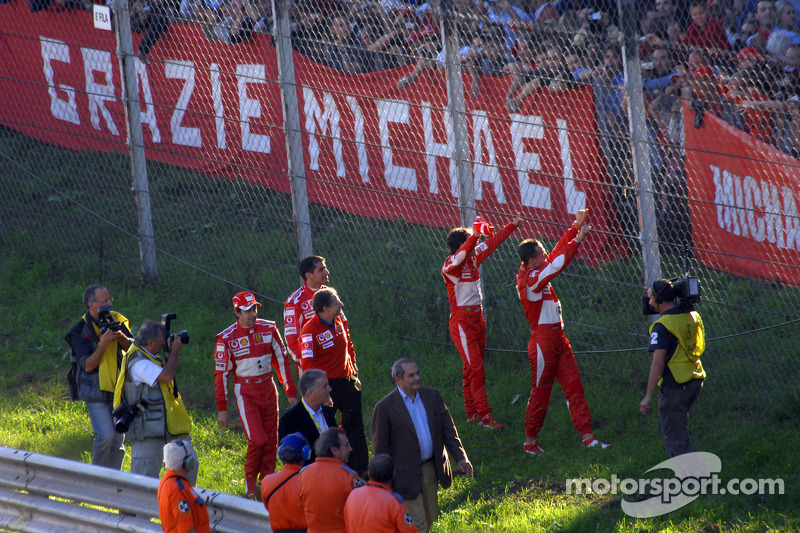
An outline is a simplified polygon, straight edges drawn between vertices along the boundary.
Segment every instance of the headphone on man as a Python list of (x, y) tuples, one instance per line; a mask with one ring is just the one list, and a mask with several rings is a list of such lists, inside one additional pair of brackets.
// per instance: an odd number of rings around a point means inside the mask
[(194, 455), (190, 453), (186, 445), (182, 439), (176, 439), (171, 442), (180, 447), (184, 452), (184, 457), (182, 461), (182, 468), (188, 471), (193, 469), (196, 464), (196, 460)]
[(299, 432), (295, 432), (286, 436), (281, 442), (278, 451), (278, 455), (281, 461), (286, 463), (286, 455), (295, 455), (299, 451), (302, 461), (308, 461), (311, 456), (312, 450), (305, 436)]

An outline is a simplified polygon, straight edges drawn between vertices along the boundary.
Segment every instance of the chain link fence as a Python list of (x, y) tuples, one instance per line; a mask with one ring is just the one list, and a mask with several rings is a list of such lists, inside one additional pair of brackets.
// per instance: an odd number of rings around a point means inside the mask
[[(145, 281), (198, 287), (223, 302), (240, 287), (256, 291), (268, 306), (266, 316), (279, 317), (281, 303), (300, 283), (295, 262), (311, 252), (325, 256), (348, 309), (351, 328), (381, 332), (389, 342), (407, 339), (448, 347), (448, 304), (439, 270), (446, 256), (447, 229), (470, 224), (476, 213), (500, 227), (522, 211), (527, 223), (482, 266), (490, 352), (525, 354), (529, 330), (515, 293), (516, 243), (530, 235), (554, 244), (579, 209), (588, 208), (594, 229), (576, 260), (556, 282), (570, 338), (586, 375), (630, 383), (644, 380), (650, 360), (644, 351), (648, 321), (640, 312), (640, 298), (652, 280), (692, 272), (702, 280), (709, 374), (727, 400), (796, 396), (800, 221), (796, 208), (800, 189), (797, 73), (800, 47), (755, 42), (728, 30), (725, 43), (694, 42), (688, 17), (642, 3), (622, 2), (621, 15), (562, 0), (536, 7), (508, 2), (365, 0), (226, 0), (115, 0), (106, 11), (83, 0), (14, 0), (0, 5), (1, 77), (6, 100), (0, 113), (0, 222), (4, 249), (55, 263), (81, 250), (88, 269), (100, 279), (142, 276)], [(710, 14), (728, 23), (727, 1)]]

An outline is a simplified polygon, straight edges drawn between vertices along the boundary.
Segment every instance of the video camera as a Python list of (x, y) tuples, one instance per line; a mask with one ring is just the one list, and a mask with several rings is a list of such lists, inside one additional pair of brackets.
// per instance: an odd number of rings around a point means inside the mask
[(101, 306), (98, 310), (98, 319), (97, 321), (100, 327), (100, 331), (101, 335), (105, 333), (109, 329), (115, 332), (122, 330), (122, 322), (113, 320), (111, 313), (111, 306), (107, 305), (105, 306)]
[[(177, 314), (173, 313), (162, 314), (162, 323), (166, 329), (165, 336), (167, 343), (167, 351), (171, 350), (172, 343), (176, 335), (170, 331), (170, 326), (171, 320), (177, 319)], [(176, 334), (183, 345), (189, 344), (190, 338), (187, 330), (183, 330)]]
[(115, 423), (115, 430), (119, 433), (125, 433), (128, 431), (131, 424), (139, 414), (144, 412), (148, 406), (148, 401), (141, 399), (133, 405), (129, 405), (123, 401), (112, 413)]
[[(677, 305), (681, 305), (692, 311), (694, 305), (701, 302), (701, 288), (699, 278), (694, 276), (689, 276), (688, 274), (683, 277), (669, 279), (675, 296), (674, 300)], [(642, 309), (644, 315), (648, 315), (659, 314), (658, 311), (649, 305), (649, 296), (642, 296)]]

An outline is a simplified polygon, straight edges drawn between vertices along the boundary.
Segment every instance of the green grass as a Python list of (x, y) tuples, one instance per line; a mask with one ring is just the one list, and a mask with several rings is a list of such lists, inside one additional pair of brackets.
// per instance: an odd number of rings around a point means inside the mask
[[(353, 330), (365, 388), (364, 405), (367, 421), (374, 403), (392, 388), (387, 375), (390, 362), (404, 354), (419, 360), (425, 382), (442, 389), (477, 473), (473, 479), (457, 478), (453, 487), (441, 493), (441, 518), (435, 532), (514, 531), (800, 531), (800, 517), (797, 512), (799, 473), (795, 437), (799, 423), (797, 410), (762, 415), (755, 409), (729, 408), (725, 396), (711, 386), (700, 398), (690, 424), (697, 447), (721, 456), (723, 481), (734, 478), (784, 478), (787, 493), (782, 496), (703, 496), (685, 508), (660, 518), (638, 520), (624, 516), (617, 496), (565, 495), (566, 478), (637, 477), (666, 458), (654, 417), (642, 417), (636, 410), (642, 392), (638, 383), (627, 384), (588, 375), (584, 383), (598, 434), (615, 444), (610, 450), (583, 450), (571, 422), (559, 388), (555, 390), (541, 439), (547, 455), (534, 458), (521, 453), (529, 378), (526, 359), (515, 355), (489, 359), (487, 366), (490, 396), (497, 417), (508, 425), (502, 431), (492, 432), (465, 424), (460, 394), (460, 364), (452, 347), (434, 347), (413, 341), (388, 342), (384, 335)], [(6, 304), (0, 312), (3, 378), (0, 405), (0, 441), (5, 445), (88, 462), (91, 446), (91, 428), (83, 404), (66, 401), (63, 331), (81, 311), (75, 303), (82, 286), (60, 276), (53, 268), (31, 265), (17, 255), (0, 255), (0, 269), (15, 274), (13, 288), (6, 284), (0, 294)], [(232, 320), (227, 306), (214, 305), (212, 295), (183, 291), (170, 302), (170, 309), (179, 311), (180, 327), (188, 327), (194, 337), (185, 351), (178, 377), (194, 419), (193, 439), (202, 460), (198, 486), (243, 495), (242, 472), (246, 443), (241, 429), (223, 430), (217, 427), (213, 398), (212, 363), (213, 333)], [(114, 292), (117, 307), (135, 324), (152, 315), (162, 300), (160, 289), (130, 287)]]
[[(565, 495), (566, 478), (638, 477), (666, 458), (655, 418), (638, 414), (650, 359), (643, 349), (648, 321), (638, 313), (642, 266), (636, 257), (594, 269), (576, 260), (554, 284), (564, 305), (567, 334), (576, 350), (597, 434), (615, 446), (604, 451), (582, 449), (557, 386), (541, 436), (545, 457), (523, 455), (525, 405), (530, 391), (530, 369), (525, 351), (529, 329), (513, 296), (511, 281), (516, 268), (512, 245), (504, 245), (484, 267), (488, 321), (487, 379), (490, 403), (506, 428), (496, 433), (467, 425), (461, 396), (460, 361), (447, 332), (448, 305), (438, 270), (443, 258), (444, 230), (414, 226), (401, 220), (372, 220), (313, 205), (311, 215), (315, 251), (326, 256), (350, 322), (364, 388), (364, 413), (367, 426), (374, 404), (391, 389), (389, 365), (403, 355), (417, 359), (425, 382), (442, 390), (477, 473), (473, 479), (457, 478), (453, 487), (441, 493), (440, 533), (483, 531), (624, 531), (800, 531), (797, 435), (799, 420), (797, 326), (746, 336), (711, 341), (704, 357), (709, 376), (689, 425), (697, 448), (721, 456), (723, 478), (784, 478), (787, 493), (782, 496), (703, 496), (685, 508), (655, 519), (637, 520), (622, 513), (618, 497)], [(67, 402), (64, 378), (68, 366), (63, 335), (82, 312), (80, 299), (84, 286), (100, 281), (110, 287), (117, 309), (130, 319), (134, 329), (146, 319), (176, 311), (175, 328), (189, 330), (193, 339), (182, 357), (178, 378), (194, 420), (193, 439), (201, 458), (199, 486), (241, 495), (246, 442), (240, 428), (221, 430), (216, 423), (213, 384), (213, 335), (234, 321), (229, 297), (242, 288), (255, 289), (264, 305), (260, 316), (281, 320), (280, 302), (301, 283), (294, 266), (296, 255), (288, 197), (238, 181), (210, 179), (158, 164), (150, 164), (160, 282), (146, 286), (140, 282), (135, 223), (126, 167), (119, 159), (57, 150), (0, 129), (0, 151), (16, 163), (0, 157), (0, 205), (2, 216), (0, 262), (0, 444), (89, 462), (91, 428), (83, 404)], [(799, 291), (699, 268), (708, 300), (700, 307), (710, 340), (797, 318)], [(664, 271), (682, 271), (682, 260), (665, 257)]]

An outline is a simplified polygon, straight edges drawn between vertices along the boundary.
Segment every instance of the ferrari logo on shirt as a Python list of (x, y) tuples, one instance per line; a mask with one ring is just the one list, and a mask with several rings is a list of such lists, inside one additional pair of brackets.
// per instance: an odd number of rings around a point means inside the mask
[(338, 334), (342, 334), (345, 332), (341, 323), (337, 323), (336, 326), (336, 330)]
[(272, 333), (268, 333), (266, 334), (254, 334), (254, 343), (257, 344), (269, 344), (272, 340)]

